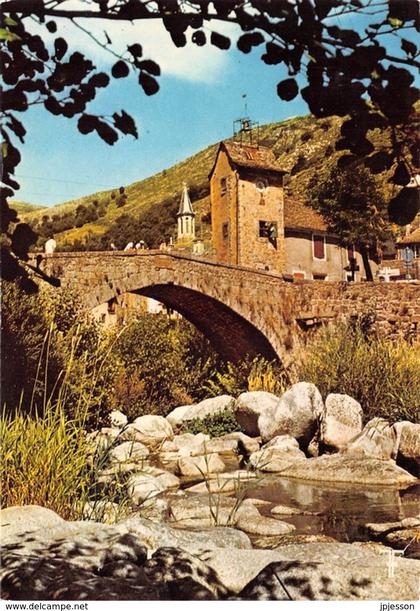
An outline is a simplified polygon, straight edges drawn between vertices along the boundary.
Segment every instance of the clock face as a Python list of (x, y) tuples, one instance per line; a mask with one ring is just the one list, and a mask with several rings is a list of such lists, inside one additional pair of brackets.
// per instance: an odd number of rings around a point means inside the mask
[(267, 189), (267, 183), (263, 180), (259, 180), (257, 181), (256, 182), (256, 188), (258, 192), (262, 193), (266, 191)]

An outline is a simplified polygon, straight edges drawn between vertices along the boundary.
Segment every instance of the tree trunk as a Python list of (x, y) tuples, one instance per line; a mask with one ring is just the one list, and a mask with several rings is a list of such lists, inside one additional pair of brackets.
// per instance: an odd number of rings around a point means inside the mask
[(366, 276), (367, 281), (372, 281), (374, 280), (370, 264), (368, 250), (366, 246), (362, 245), (360, 245), (360, 251), (362, 258)]

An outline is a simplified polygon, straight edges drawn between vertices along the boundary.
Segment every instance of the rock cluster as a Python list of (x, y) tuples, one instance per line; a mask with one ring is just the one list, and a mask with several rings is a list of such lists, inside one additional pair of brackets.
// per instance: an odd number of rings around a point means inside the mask
[(89, 522), (66, 522), (48, 510), (34, 506), (9, 508), (1, 512), (3, 550), (0, 574), (3, 598), (18, 600), (343, 600), (373, 599), (412, 600), (416, 596), (419, 573), (419, 562), (399, 557), (395, 559), (394, 575), (383, 578), (387, 570), (388, 556), (357, 544), (331, 543), (306, 543), (286, 545), (273, 550), (254, 550), (245, 534), (229, 528), (212, 528), (196, 533), (153, 523), (136, 515), (113, 526)]

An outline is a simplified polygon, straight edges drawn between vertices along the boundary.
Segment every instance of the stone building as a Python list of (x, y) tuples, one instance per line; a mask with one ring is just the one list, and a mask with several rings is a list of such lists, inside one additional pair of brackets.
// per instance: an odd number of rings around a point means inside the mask
[[(350, 280), (360, 281), (365, 278), (362, 257), (354, 248), (343, 246), (337, 236), (331, 235), (321, 215), (298, 200), (284, 196), (283, 181), (284, 172), (278, 165), (271, 148), (232, 141), (225, 141), (220, 144), (214, 165), (209, 175), (212, 225), (212, 241), (217, 261), (279, 273), (290, 279), (343, 281)], [(371, 260), (373, 274), (378, 266)]]
[(277, 165), (273, 152), (266, 147), (250, 145), (232, 141), (225, 141), (220, 144), (214, 165), (209, 175), (210, 183), (212, 230), (212, 241), (218, 261), (251, 268), (267, 270), (280, 273), (284, 270), (285, 259), (284, 244), (283, 183), (284, 171)]

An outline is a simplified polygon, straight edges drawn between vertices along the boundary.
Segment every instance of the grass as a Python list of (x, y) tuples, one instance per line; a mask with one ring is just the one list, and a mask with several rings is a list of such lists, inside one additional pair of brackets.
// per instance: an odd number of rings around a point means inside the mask
[(395, 342), (368, 335), (359, 327), (341, 325), (332, 329), (327, 328), (310, 347), (307, 358), (300, 372), (300, 379), (314, 383), (325, 398), (330, 393), (348, 394), (362, 404), (365, 421), (377, 416), (393, 421), (406, 420), (418, 422), (420, 418), (420, 344), (401, 339)]

